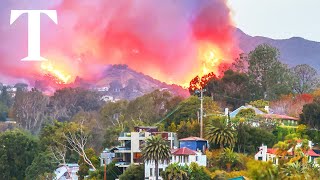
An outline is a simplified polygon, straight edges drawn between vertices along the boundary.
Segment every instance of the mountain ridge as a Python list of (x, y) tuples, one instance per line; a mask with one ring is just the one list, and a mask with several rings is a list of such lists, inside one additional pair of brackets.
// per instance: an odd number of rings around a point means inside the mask
[(292, 67), (299, 64), (309, 64), (320, 72), (320, 63), (317, 62), (320, 60), (320, 42), (305, 39), (301, 37), (292, 37), (288, 39), (274, 39), (266, 37), (260, 36), (251, 36), (245, 33), (241, 30), (237, 28), (235, 35), (238, 40), (239, 44), (239, 48), (246, 53), (248, 53), (253, 50), (257, 45), (265, 43), (269, 44), (279, 49), (280, 53), (280, 60), (285, 63)]

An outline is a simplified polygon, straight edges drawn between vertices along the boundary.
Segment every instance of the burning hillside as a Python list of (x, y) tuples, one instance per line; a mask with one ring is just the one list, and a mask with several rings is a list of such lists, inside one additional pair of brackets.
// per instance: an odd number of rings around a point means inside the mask
[(31, 83), (40, 77), (50, 77), (52, 86), (62, 86), (73, 82), (77, 76), (90, 80), (97, 80), (106, 64), (126, 64), (136, 70), (164, 82), (187, 86), (192, 78), (197, 76), (201, 77), (212, 72), (219, 76), (222, 66), (229, 65), (239, 52), (233, 35), (235, 30), (231, 21), (230, 12), (225, 0), (203, 0), (179, 1), (165, 0), (161, 1), (135, 0), (131, 1), (121, 0), (63, 0), (52, 2), (46, 2), (38, 0), (32, 0), (25, 3), (19, 2), (13, 3), (9, 0), (3, 0), (3, 15), (0, 23), (0, 27), (7, 26), (5, 19), (9, 19), (10, 9), (56, 9), (58, 14), (58, 25), (53, 24), (46, 18), (42, 18), (42, 33), (41, 43), (42, 56), (47, 58), (51, 62), (29, 63), (18, 61), (26, 55), (27, 47), (26, 28), (27, 20), (23, 17), (10, 28), (0, 28), (0, 32), (3, 43), (7, 44), (6, 48), (0, 49), (1, 59), (0, 63), (1, 69), (0, 74), (4, 77), (22, 80), (22, 78)]

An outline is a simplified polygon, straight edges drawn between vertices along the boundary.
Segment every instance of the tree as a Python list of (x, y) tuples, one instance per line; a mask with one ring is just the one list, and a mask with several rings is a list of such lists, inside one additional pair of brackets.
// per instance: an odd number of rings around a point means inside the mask
[(33, 137), (29, 134), (19, 130), (13, 130), (11, 131), (7, 131), (0, 134), (0, 177), (3, 179), (24, 179), (26, 176), (26, 170), (29, 165), (31, 165), (38, 151), (38, 141)]
[[(88, 130), (90, 133), (90, 140), (87, 145), (88, 147), (92, 147), (96, 152), (102, 151), (103, 149), (103, 142), (105, 141), (104, 136), (106, 124), (102, 119), (100, 113), (94, 111), (86, 112), (82, 111), (73, 116), (71, 121), (79, 124), (83, 123), (83, 127), (84, 126), (89, 129)], [(119, 135), (119, 133), (115, 134), (118, 135)]]
[(256, 116), (254, 109), (250, 108), (245, 108), (247, 109), (242, 109), (237, 113), (236, 118), (245, 118), (247, 120), (251, 120), (255, 118)]
[[(308, 151), (309, 147), (308, 144), (308, 140), (303, 140), (299, 138), (296, 137), (292, 138), (287, 138), (292, 136), (287, 136), (285, 141), (279, 141), (276, 145), (275, 143), (274, 148), (277, 148), (276, 154), (282, 158), (282, 159), (286, 159), (286, 156), (290, 155), (294, 157), (291, 159), (291, 162), (296, 160), (300, 160), (301, 158), (300, 154), (296, 154), (296, 151), (300, 151), (304, 152)], [(298, 149), (297, 146), (299, 144), (301, 144), (301, 147), (300, 145)]]
[(219, 160), (220, 164), (223, 168), (225, 166), (227, 167), (227, 171), (230, 172), (231, 170), (232, 165), (234, 165), (234, 163), (238, 161), (238, 157), (239, 158), (237, 154), (233, 152), (233, 149), (229, 148), (225, 148), (221, 154), (220, 153)]
[(171, 154), (171, 152), (170, 148), (167, 143), (161, 136), (157, 135), (158, 136), (152, 136), (147, 139), (142, 149), (142, 155), (143, 159), (147, 162), (154, 162), (155, 164), (155, 170), (156, 180), (158, 180), (158, 179), (159, 171), (158, 173), (159, 168), (158, 167), (159, 163), (161, 163), (168, 162)]
[[(167, 119), (166, 126), (169, 126), (173, 121), (175, 124), (179, 124), (181, 120), (185, 120), (185, 121), (189, 120), (193, 120), (198, 118), (198, 113), (200, 106), (200, 101), (198, 97), (196, 96), (192, 96), (187, 99), (183, 101), (177, 106), (177, 110), (170, 114), (169, 112)], [(212, 99), (208, 97), (204, 97), (203, 104), (204, 108), (204, 112), (207, 116), (211, 115), (216, 114), (219, 112), (220, 108), (217, 103), (212, 100)]]
[(295, 91), (300, 94), (307, 93), (311, 92), (313, 90), (318, 86), (319, 82), (319, 81), (316, 69), (306, 64), (300, 64), (302, 65), (298, 65), (293, 68), (292, 67), (292, 72), (294, 79), (294, 86), (293, 86)]
[(273, 165), (271, 161), (265, 162), (252, 160), (247, 163), (248, 172), (249, 172), (251, 178), (257, 180), (266, 180), (264, 179), (273, 180), (277, 180), (278, 178), (278, 171), (277, 167)]
[(86, 111), (84, 112), (92, 111), (96, 111), (100, 109), (103, 103), (98, 93), (94, 91), (91, 91), (79, 88), (66, 88), (58, 90), (57, 90), (51, 98), (50, 96), (49, 110), (51, 119), (55, 119), (61, 121), (70, 121), (71, 118), (76, 114), (81, 111)]
[(307, 104), (303, 106), (302, 114), (300, 115), (301, 123), (304, 124), (308, 125), (311, 128), (318, 129), (319, 131), (320, 125), (320, 103), (318, 102), (312, 102), (314, 103)]
[(183, 167), (178, 164), (179, 163), (172, 163), (161, 173), (161, 177), (164, 179), (169, 180), (187, 180), (189, 176), (187, 169), (187, 167)]
[[(297, 162), (293, 163), (288, 163), (283, 166), (285, 167), (280, 168), (279, 177), (282, 179), (288, 180), (305, 179), (312, 179), (307, 172), (307, 167)], [(317, 176), (316, 178), (318, 178)]]
[[(177, 128), (177, 134), (180, 139), (192, 136), (199, 136), (200, 134), (200, 125), (198, 121), (197, 120), (194, 120), (190, 121), (180, 121), (180, 123)], [(185, 130), (188, 129), (188, 131)]]
[(221, 124), (217, 126), (213, 124), (212, 125), (212, 122), (208, 124), (206, 128), (206, 138), (211, 142), (217, 144), (219, 144), (221, 149), (223, 149), (224, 146), (228, 145), (231, 147), (233, 147), (235, 145), (236, 141), (236, 135), (234, 131), (231, 127)]
[(124, 172), (123, 174), (119, 176), (119, 179), (122, 180), (140, 180), (144, 179), (144, 165), (130, 165)]
[(3, 86), (1, 87), (0, 102), (1, 102), (6, 106), (9, 108), (11, 108), (13, 104), (13, 99), (9, 92), (8, 93), (8, 89), (11, 88), (7, 86)]
[[(115, 162), (112, 162), (106, 166), (106, 168), (107, 180), (113, 180), (118, 179), (118, 176), (122, 174), (123, 174), (123, 171), (122, 173), (116, 165), (115, 167)], [(104, 175), (104, 166), (100, 166), (96, 171), (93, 171), (89, 172), (89, 176), (88, 179), (91, 180), (99, 180), (103, 179)]]
[(246, 153), (246, 144), (251, 135), (249, 133), (249, 129), (250, 127), (242, 122), (240, 122), (237, 127), (236, 129), (237, 133), (237, 141), (236, 143), (237, 151), (239, 154), (242, 150), (243, 153)]
[(85, 148), (89, 138), (90, 134), (86, 126), (85, 128), (82, 123), (80, 124), (75, 123), (71, 122), (68, 127), (67, 131), (62, 132), (63, 136), (67, 142), (68, 144), (64, 146), (71, 150), (76, 152), (83, 160), (87, 165), (95, 171), (96, 170), (96, 166), (95, 162), (91, 160), (89, 156), (87, 155), (86, 148)]
[(49, 152), (41, 152), (36, 156), (32, 162), (32, 163), (26, 170), (26, 179), (31, 179), (38, 180), (42, 179), (40, 178), (39, 177), (51, 174), (52, 176), (54, 171), (58, 165), (58, 162), (53, 158), (51, 153)]
[(287, 65), (283, 64), (278, 60), (280, 55), (279, 50), (267, 44), (263, 44), (256, 47), (253, 51), (249, 53), (249, 69), (248, 71), (251, 94), (254, 99), (265, 99), (269, 100), (276, 99), (279, 95), (284, 94), (289, 94), (292, 90), (292, 81), (289, 69), (288, 70)]
[(216, 101), (222, 101), (226, 103), (227, 105), (232, 107), (233, 109), (238, 107), (246, 102), (248, 102), (249, 96), (249, 92), (248, 85), (249, 79), (247, 74), (231, 71), (233, 70), (226, 70), (223, 75), (222, 79), (212, 78), (204, 88), (204, 89), (208, 90), (203, 95), (210, 96)]
[[(89, 174), (89, 171), (90, 167), (87, 162), (84, 161), (84, 158), (80, 158), (78, 162), (79, 166), (79, 170), (77, 174), (78, 175), (80, 180), (84, 179), (85, 176)], [(93, 163), (95, 167), (98, 167), (99, 165), (99, 159), (96, 155), (94, 150), (91, 148), (85, 150), (85, 153), (88, 159)]]
[(299, 117), (299, 116), (302, 112), (303, 106), (305, 105), (313, 102), (313, 96), (309, 94), (290, 94), (288, 95), (281, 95), (280, 98), (271, 102), (270, 105), (272, 108), (275, 114), (285, 114), (294, 117)]
[(0, 100), (0, 121), (5, 121), (8, 115), (9, 108), (2, 102)]
[(206, 180), (210, 179), (210, 176), (206, 173), (205, 169), (207, 168), (204, 166), (199, 166), (197, 163), (193, 162), (192, 162), (189, 167), (191, 173), (190, 174), (190, 179), (193, 180)]
[(248, 60), (248, 55), (244, 53), (240, 54), (239, 53), (239, 57), (235, 59), (234, 63), (232, 63), (231, 69), (237, 72), (244, 73), (246, 73), (248, 70), (248, 65), (249, 67)]
[(251, 101), (249, 104), (259, 109), (264, 112), (266, 111), (265, 108), (266, 106), (270, 106), (270, 102), (262, 99), (259, 100)]
[(238, 153), (242, 152), (251, 154), (256, 152), (257, 148), (261, 146), (261, 144), (264, 144), (270, 147), (274, 145), (276, 138), (277, 137), (270, 132), (271, 131), (260, 127), (259, 128), (255, 127), (251, 127), (250, 125), (243, 123), (245, 122), (241, 122), (237, 125), (236, 129), (237, 135), (237, 140), (236, 144), (237, 150)]
[(49, 102), (49, 101), (48, 97), (44, 96), (41, 92), (35, 89), (30, 90), (32, 91), (18, 91), (15, 97), (15, 101), (13, 107), (14, 117), (18, 124), (25, 129), (30, 131), (33, 133), (38, 133), (39, 131), (46, 119), (47, 106)]

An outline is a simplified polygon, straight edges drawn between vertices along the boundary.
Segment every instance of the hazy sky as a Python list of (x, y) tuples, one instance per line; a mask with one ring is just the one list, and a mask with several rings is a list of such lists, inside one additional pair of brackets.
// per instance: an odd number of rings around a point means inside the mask
[(288, 38), (294, 36), (304, 37), (303, 38), (320, 42), (320, 0), (229, 0), (229, 5), (233, 11), (233, 16), (237, 27), (238, 27), (246, 33), (253, 36), (264, 36), (279, 39)]

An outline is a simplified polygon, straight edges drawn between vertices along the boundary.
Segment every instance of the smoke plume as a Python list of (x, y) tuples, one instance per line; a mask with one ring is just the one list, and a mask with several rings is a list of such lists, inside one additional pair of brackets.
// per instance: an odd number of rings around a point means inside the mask
[[(208, 72), (213, 71), (218, 71), (220, 64), (229, 64), (239, 51), (233, 35), (234, 29), (230, 15), (230, 11), (225, 0), (163, 0), (159, 1), (143, 0), (61, 0), (53, 1), (33, 0), (2, 0), (0, 7), (0, 35), (1, 39), (0, 54), (0, 81), (24, 81), (32, 84), (35, 80), (44, 74), (40, 62), (23, 62), (19, 60), (27, 56), (27, 19), (25, 15), (17, 20), (14, 24), (10, 26), (10, 10), (17, 9), (53, 9), (58, 11), (58, 25), (53, 24), (46, 16), (41, 17), (41, 55), (50, 60), (50, 64), (64, 73), (69, 75), (74, 79), (78, 76), (90, 80), (95, 80), (108, 64), (126, 64), (133, 69), (165, 82), (170, 83), (183, 84), (188, 83), (194, 76), (204, 73), (204, 65)], [(214, 62), (205, 63), (201, 57), (218, 56)], [(210, 48), (214, 50), (199, 55), (202, 49), (206, 50)]]

